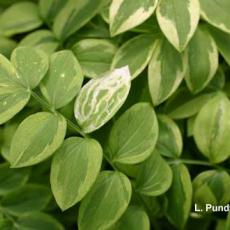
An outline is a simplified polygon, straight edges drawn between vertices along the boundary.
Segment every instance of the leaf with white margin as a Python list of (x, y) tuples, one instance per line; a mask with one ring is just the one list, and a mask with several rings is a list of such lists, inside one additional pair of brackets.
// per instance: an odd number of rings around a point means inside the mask
[(126, 164), (134, 164), (139, 163), (143, 161), (150, 156), (155, 146), (157, 140), (158, 134), (158, 124), (156, 116), (153, 107), (148, 103), (137, 103), (131, 107), (115, 121), (110, 133), (108, 143), (108, 156), (112, 162)]
[(36, 47), (40, 49), (46, 53), (46, 54), (51, 55), (59, 46), (58, 40), (57, 40), (54, 35), (51, 31), (44, 29), (40, 29), (42, 30), (37, 30), (34, 32), (29, 33), (29, 34), (22, 39), (19, 43), (18, 46), (23, 46)]
[(0, 17), (0, 33), (8, 37), (16, 34), (28, 32), (37, 28), (41, 26), (42, 25), (42, 21), (39, 15), (39, 12), (37, 4), (32, 2), (26, 1), (22, 1), (24, 2), (16, 2), (9, 7), (4, 11), (3, 12)]
[(180, 52), (184, 50), (192, 37), (197, 27), (199, 21), (200, 13), (199, 0), (161, 0), (158, 5), (156, 13), (159, 24), (161, 29), (167, 38), (174, 47)]
[(11, 61), (16, 70), (17, 74), (18, 81), (20, 81), (24, 86), (29, 88), (32, 89), (38, 86), (40, 82), (45, 75), (49, 67), (49, 64), (48, 55), (41, 50), (37, 48), (33, 47), (17, 47), (13, 52), (11, 56)]
[(83, 75), (81, 67), (78, 61), (75, 56), (71, 51), (67, 50), (63, 50), (55, 53), (51, 55), (50, 60), (50, 66), (46, 76), (40, 84), (40, 88), (43, 95), (49, 103), (51, 105), (56, 109), (58, 109), (66, 105), (71, 101), (72, 101), (79, 91), (82, 85), (83, 79)]
[(139, 25), (149, 18), (153, 13), (157, 5), (158, 1), (159, 0), (137, 0), (133, 1), (127, 0), (113, 0), (110, 6), (109, 13), (110, 31), (112, 36), (114, 36), (124, 32), (130, 29)]
[(102, 74), (110, 70), (110, 67), (114, 56), (117, 50), (117, 48), (115, 44), (111, 40), (105, 39), (83, 39), (78, 42), (73, 46), (72, 50), (77, 58), (78, 59), (83, 71), (84, 75), (91, 78), (96, 78)]
[(159, 133), (156, 148), (158, 151), (162, 156), (176, 158), (180, 156), (182, 152), (182, 148), (183, 144), (182, 137), (180, 130), (177, 124), (169, 117), (161, 114), (157, 116), (158, 120), (159, 128)]
[(114, 224), (120, 218), (127, 208), (131, 198), (132, 190), (131, 184), (129, 180), (123, 173), (116, 171), (102, 171), (97, 178), (97, 179), (93, 186), (81, 203), (79, 211), (78, 224), (79, 230), (96, 230), (94, 229), (106, 230)]
[(40, 112), (35, 114), (28, 116), (19, 126), (16, 131), (12, 140), (11, 146), (9, 154), (7, 158), (11, 164), (13, 168), (22, 167), (33, 165), (39, 163), (44, 160), (51, 156), (62, 143), (64, 139), (66, 131), (66, 122), (64, 118), (60, 115), (53, 114), (49, 112)]
[(184, 227), (189, 216), (191, 208), (192, 200), (192, 185), (191, 178), (189, 172), (187, 168), (184, 164), (180, 163), (174, 163), (171, 168), (173, 173), (173, 177), (172, 184), (170, 188), (167, 192), (166, 194), (167, 198), (167, 211), (166, 215), (170, 222), (178, 228), (176, 229), (184, 229)]
[(230, 127), (230, 102), (226, 95), (222, 93), (218, 93), (218, 94), (208, 101), (200, 111), (195, 120), (194, 129), (193, 128), (194, 134), (194, 138), (197, 145), (202, 154), (208, 158), (211, 162), (215, 163), (219, 163), (229, 158), (230, 154), (230, 131), (229, 133)]
[(81, 200), (86, 194), (89, 190), (95, 181), (100, 170), (103, 156), (102, 149), (100, 145), (96, 140), (87, 138), (87, 139), (82, 138), (78, 137), (72, 137), (65, 140), (61, 147), (57, 150), (52, 160), (50, 178), (51, 185), (52, 191), (59, 207), (63, 210), (65, 210), (71, 207)]
[(228, 0), (217, 0), (213, 1), (209, 0), (200, 0), (201, 15), (207, 22), (225, 32), (230, 33), (230, 16), (229, 12), (230, 8), (230, 1)]
[(58, 14), (62, 9), (68, 1), (58, 0), (39, 0), (39, 10), (40, 14), (44, 21), (48, 23), (50, 26), (53, 22), (53, 21)]
[(98, 13), (102, 7), (104, 3), (104, 1), (100, 0), (76, 0), (68, 0), (67, 2), (54, 19), (53, 30), (55, 34), (58, 39), (64, 40), (74, 33), (87, 23), (92, 18)]
[(217, 28), (209, 26), (208, 28), (210, 33), (215, 41), (217, 46), (220, 53), (228, 64), (230, 66), (230, 34), (227, 33), (219, 30)]
[(127, 209), (120, 219), (110, 228), (107, 230), (128, 230), (126, 229), (133, 230), (149, 230), (150, 228), (150, 221), (148, 216), (146, 212), (143, 207), (131, 205)]
[(4, 123), (13, 117), (20, 111), (21, 111), (28, 102), (30, 98), (30, 91), (24, 88), (18, 81), (18, 76), (15, 69), (11, 63), (4, 56), (0, 54), (0, 124)]
[(213, 78), (217, 70), (218, 66), (218, 51), (215, 42), (209, 33), (205, 28), (198, 27), (185, 52), (185, 54), (187, 57), (188, 64), (185, 78), (187, 85), (190, 91), (195, 94), (203, 90)]
[(153, 55), (150, 61), (148, 69), (148, 83), (151, 97), (154, 105), (159, 105), (171, 96), (176, 90), (179, 86), (183, 79), (185, 74), (186, 68), (185, 69), (186, 60), (181, 53), (174, 49), (174, 47), (165, 39), (161, 40), (157, 40), (153, 53)]
[(132, 79), (136, 78), (146, 67), (148, 64), (151, 58), (155, 45), (156, 38), (157, 36), (156, 35), (144, 34), (145, 35), (140, 35), (133, 38), (129, 40), (120, 47), (117, 51), (114, 57), (111, 68), (113, 69), (115, 68), (119, 68), (128, 65), (129, 67)]
[(157, 150), (154, 150), (149, 158), (141, 164), (137, 174), (136, 185), (136, 191), (142, 194), (149, 196), (157, 196), (162, 194), (166, 192), (169, 188), (172, 182), (172, 173), (171, 169), (165, 160), (162, 158)]
[(131, 78), (128, 66), (126, 66), (119, 69), (115, 69), (107, 73), (100, 78), (95, 79), (91, 79), (88, 83), (84, 85), (76, 99), (74, 111), (76, 120), (81, 127), (84, 133), (88, 133), (92, 132), (104, 125), (108, 121), (111, 119), (124, 103), (128, 95), (130, 89), (131, 83)]
[(30, 230), (34, 229), (39, 230), (64, 230), (64, 228), (57, 220), (57, 219), (50, 215), (45, 213), (39, 212), (31, 212), (31, 213), (19, 217), (16, 222), (18, 229), (24, 229)]
[(167, 101), (164, 107), (164, 111), (167, 115), (173, 119), (184, 119), (193, 116), (198, 113), (203, 106), (204, 105), (209, 101), (211, 97), (213, 97), (214, 93), (208, 93), (193, 95), (187, 88), (187, 87), (182, 86), (184, 87), (179, 88)]

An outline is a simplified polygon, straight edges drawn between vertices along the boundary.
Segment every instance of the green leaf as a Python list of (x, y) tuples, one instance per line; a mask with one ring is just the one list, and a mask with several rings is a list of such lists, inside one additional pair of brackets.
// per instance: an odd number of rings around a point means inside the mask
[(10, 57), (11, 53), (13, 50), (17, 45), (17, 44), (14, 40), (1, 36), (0, 37), (0, 53), (8, 58)]
[(120, 219), (108, 230), (126, 230), (128, 229), (133, 230), (149, 230), (150, 228), (150, 222), (147, 214), (144, 209), (138, 206), (130, 205)]
[(182, 119), (190, 117), (198, 113), (203, 106), (204, 105), (212, 98), (214, 94), (213, 93), (209, 93), (194, 95), (188, 91), (188, 89), (184, 87), (183, 87), (179, 89), (175, 92), (175, 93), (166, 103), (165, 107), (164, 108), (164, 112), (168, 114), (167, 115), (173, 119)]
[(201, 110), (196, 118), (194, 126), (194, 137), (197, 145), (203, 155), (207, 157), (210, 161), (214, 163), (218, 163), (224, 161), (230, 156), (229, 152), (230, 146), (230, 142), (228, 141), (230, 138), (230, 131), (229, 133), (230, 125), (229, 121), (230, 117), (230, 103), (228, 98), (224, 94), (220, 93), (214, 97), (206, 103)]
[(107, 73), (103, 76), (96, 79), (92, 79), (84, 85), (79, 94), (76, 100), (75, 105), (75, 117), (84, 132), (87, 133), (94, 131), (102, 126), (113, 117), (123, 104), (126, 99), (128, 95), (131, 84), (131, 77), (129, 72), (129, 68), (127, 66), (112, 71)]
[(196, 176), (193, 182), (194, 196), (194, 201), (198, 206), (200, 208), (205, 210), (205, 208), (206, 204), (219, 205), (227, 205), (230, 200), (229, 190), (230, 184), (230, 177), (228, 173), (224, 171), (216, 170), (210, 170), (208, 171), (204, 171)]
[(109, 14), (110, 6), (112, 2), (112, 0), (104, 0), (105, 3), (100, 12), (100, 15), (105, 22), (109, 24)]
[(203, 19), (205, 19), (207, 22), (225, 32), (230, 33), (230, 16), (228, 10), (229, 8), (230, 10), (230, 2), (227, 0), (217, 0), (213, 1), (207, 0), (200, 0), (201, 15)]
[(30, 171), (28, 168), (22, 169), (13, 169), (9, 168), (9, 164), (7, 163), (3, 163), (1, 164), (0, 165), (0, 194), (1, 196), (6, 194), (22, 186), (28, 181), (30, 173)]
[(4, 56), (0, 54), (0, 124), (4, 123), (13, 117), (20, 111), (23, 109), (23, 108), (28, 102), (30, 98), (30, 92), (21, 86), (18, 82), (18, 77), (13, 66), (12, 65)]
[(38, 163), (46, 159), (53, 154), (56, 149), (61, 145), (64, 139), (66, 131), (66, 121), (62, 116), (53, 114), (48, 112), (41, 112), (28, 116), (20, 125), (16, 131), (11, 144), (10, 152), (8, 158), (13, 168), (14, 167), (23, 167), (33, 165)]
[(110, 31), (112, 36), (114, 36), (124, 32), (141, 24), (150, 17), (153, 13), (157, 5), (158, 1), (159, 0), (138, 0), (134, 1), (124, 0), (116, 1), (118, 0), (112, 0), (112, 2), (110, 6), (109, 15)]
[(74, 33), (83, 26), (93, 17), (98, 13), (101, 8), (103, 4), (103, 1), (99, 0), (93, 0), (95, 1), (87, 0), (82, 1), (76, 0), (69, 0), (57, 16), (54, 21), (54, 23), (53, 30), (56, 35), (58, 38), (63, 40), (65, 39)]
[(136, 185), (136, 191), (142, 194), (149, 196), (157, 196), (162, 194), (166, 192), (169, 188), (172, 182), (172, 172), (169, 166), (164, 159), (160, 156), (159, 152), (155, 150), (148, 159), (141, 164), (139, 170), (137, 174)]
[(31, 33), (26, 36), (20, 41), (19, 46), (25, 46), (36, 47), (42, 50), (48, 54), (49, 55), (51, 54), (58, 48), (59, 44), (55, 37), (53, 33), (48, 30), (38, 30), (36, 31)]
[(224, 89), (226, 80), (225, 79), (225, 75), (224, 68), (220, 65), (217, 70), (217, 71), (214, 76), (210, 82), (207, 86), (207, 89), (209, 89), (213, 91), (217, 91), (222, 90)]
[(117, 47), (110, 40), (102, 39), (83, 39), (75, 44), (72, 49), (78, 60), (83, 70), (84, 75), (91, 78), (95, 78), (104, 73), (110, 70), (111, 63), (116, 51), (117, 51)]
[(39, 16), (37, 4), (30, 2), (22, 2), (20, 3), (16, 3), (11, 6), (4, 11), (0, 18), (0, 34), (3, 34), (7, 36), (11, 36), (17, 34), (27, 32), (37, 28), (41, 26), (42, 22)]
[(226, 62), (230, 65), (230, 45), (229, 47), (230, 41), (230, 34), (223, 32), (222, 31), (210, 26), (211, 27), (208, 27), (211, 34), (216, 43), (217, 46), (220, 53), (224, 58)]
[(49, 24), (53, 23), (53, 21), (58, 14), (68, 1), (58, 0), (39, 0), (39, 8), (40, 14), (45, 21)]
[(128, 65), (131, 73), (132, 79), (136, 78), (145, 68), (148, 64), (152, 55), (154, 48), (156, 37), (155, 35), (140, 35), (131, 39), (126, 42), (119, 48), (114, 57), (111, 68), (119, 68)]
[(148, 83), (151, 96), (154, 105), (159, 105), (174, 93), (179, 86), (184, 77), (185, 71), (185, 60), (182, 55), (173, 48), (170, 43), (165, 40), (157, 40), (154, 47), (153, 55), (150, 61), (148, 69)]
[(165, 35), (171, 44), (179, 51), (183, 51), (192, 37), (195, 31), (198, 24), (200, 13), (199, 0), (161, 0), (158, 5), (156, 13), (159, 24), (162, 31)]
[(203, 90), (208, 84), (214, 76), (217, 70), (218, 66), (218, 51), (216, 45), (214, 41), (208, 32), (204, 28), (198, 27), (195, 34), (191, 40), (186, 51), (188, 61), (187, 72), (185, 78), (188, 87), (192, 93), (197, 93)]
[(159, 133), (156, 148), (162, 156), (174, 158), (176, 158), (180, 156), (182, 152), (182, 145), (183, 147), (182, 136), (180, 130), (176, 123), (166, 115), (158, 115)]
[(172, 184), (167, 194), (168, 203), (167, 208), (167, 216), (171, 223), (175, 225), (178, 229), (183, 229), (188, 218), (190, 212), (192, 200), (192, 185), (190, 177), (189, 172), (185, 165), (179, 163), (172, 166), (173, 178)]
[(52, 106), (57, 109), (62, 107), (66, 105), (76, 96), (80, 89), (83, 81), (83, 77), (81, 67), (72, 52), (67, 50), (62, 50), (51, 55), (50, 66), (49, 70), (40, 87), (43, 95)]
[(58, 150), (55, 154), (51, 166), (51, 173), (50, 178), (52, 191), (58, 204), (63, 211), (71, 207), (81, 200), (86, 194), (92, 186), (95, 181), (100, 169), (102, 161), (102, 150), (100, 144), (96, 141), (92, 139), (85, 139), (77, 137), (73, 137), (65, 140), (62, 146)]
[(32, 89), (38, 86), (40, 82), (45, 75), (48, 69), (49, 65), (48, 58), (46, 54), (42, 51), (39, 49), (34, 48), (30, 47), (17, 47), (13, 52), (11, 56), (11, 61), (16, 70), (17, 77), (20, 82), (26, 87), (28, 87)]
[(24, 216), (19, 217), (16, 222), (19, 229), (28, 230), (64, 230), (63, 226), (54, 218), (50, 215), (44, 213), (38, 212), (34, 213), (31, 213)]
[(127, 110), (114, 124), (111, 130), (109, 137), (107, 149), (108, 153), (107, 154), (111, 161), (116, 163), (131, 164), (135, 164), (145, 160), (152, 152), (155, 146), (157, 140), (158, 134), (158, 125), (156, 116), (154, 110), (149, 103), (137, 103)]
[(47, 205), (51, 198), (51, 194), (49, 189), (47, 187), (35, 184), (28, 184), (18, 189), (6, 195), (5, 195), (1, 201), (1, 206), (3, 210), (5, 210), (12, 215), (16, 216), (20, 216), (43, 210)]
[(107, 171), (102, 171), (99, 175), (94, 185), (90, 191), (87, 195), (83, 200), (80, 206), (79, 214), (78, 219), (78, 224), (79, 230), (94, 230), (96, 229), (105, 230), (112, 226), (116, 221), (120, 218), (127, 208), (130, 201), (132, 191), (130, 182), (127, 177), (123, 174), (119, 172)]

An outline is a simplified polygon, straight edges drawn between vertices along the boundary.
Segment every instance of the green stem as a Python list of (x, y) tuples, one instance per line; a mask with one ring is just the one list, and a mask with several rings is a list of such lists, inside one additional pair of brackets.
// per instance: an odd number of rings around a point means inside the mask
[(203, 166), (212, 167), (218, 169), (220, 169), (228, 171), (230, 170), (223, 167), (213, 164), (209, 162), (199, 160), (183, 159), (178, 159), (176, 160), (168, 160), (169, 165), (170, 164), (174, 164), (183, 163), (189, 165), (196, 165)]
[(56, 111), (54, 107), (50, 106), (51, 105), (47, 102), (41, 97), (36, 93), (32, 91), (31, 90), (31, 94), (34, 99), (41, 105), (49, 111), (53, 113), (59, 114), (63, 116), (66, 120), (67, 121), (67, 125), (74, 130), (79, 134), (84, 137), (89, 137), (83, 132), (82, 132), (79, 126), (75, 124), (70, 120), (61, 114), (61, 113)]
[(108, 158), (106, 154), (104, 153), (103, 155), (108, 164), (116, 171), (119, 171), (112, 161)]
[(31, 94), (34, 99), (42, 106), (46, 108), (47, 110), (51, 112), (55, 112), (54, 108), (52, 108), (48, 102), (47, 102), (41, 97), (36, 93), (32, 91), (31, 90)]
[(82, 136), (86, 138), (89, 137), (89, 136), (81, 131), (80, 127), (73, 123), (72, 121), (65, 117), (66, 121), (67, 121), (67, 125), (71, 128), (73, 129)]

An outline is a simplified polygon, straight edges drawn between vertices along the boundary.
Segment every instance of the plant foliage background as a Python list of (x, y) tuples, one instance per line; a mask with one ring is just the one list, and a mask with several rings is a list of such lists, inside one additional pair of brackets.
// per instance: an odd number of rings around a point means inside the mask
[(230, 214), (222, 212), (195, 212), (194, 203), (201, 209), (207, 203), (215, 205), (227, 205), (230, 200), (229, 158), (230, 154), (230, 83), (228, 78), (230, 61), (230, 0), (65, 0), (44, 0), (36, 1), (0, 0), (0, 146), (1, 152), (0, 177), (0, 229), (58, 230), (63, 229), (97, 230), (200, 229), (230, 230)]

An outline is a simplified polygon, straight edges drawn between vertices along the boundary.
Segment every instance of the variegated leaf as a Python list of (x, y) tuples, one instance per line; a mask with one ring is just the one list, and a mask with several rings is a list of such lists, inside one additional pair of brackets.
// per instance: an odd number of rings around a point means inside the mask
[(169, 190), (166, 194), (168, 202), (167, 203), (167, 214), (166, 212), (167, 217), (171, 223), (177, 227), (177, 229), (184, 229), (185, 224), (189, 216), (192, 200), (192, 185), (190, 176), (189, 172), (187, 168), (184, 164), (180, 163), (179, 163), (172, 165), (173, 179), (172, 184)]
[(126, 31), (142, 23), (152, 15), (157, 5), (158, 0), (137, 0), (133, 1), (127, 0), (113, 0), (110, 6), (109, 14), (110, 30), (112, 36), (114, 36), (121, 33)]
[(182, 136), (179, 128), (175, 122), (167, 116), (165, 115), (158, 115), (159, 133), (156, 148), (158, 151), (162, 156), (176, 158), (180, 156), (182, 152), (182, 147), (183, 143), (182, 140)]
[(102, 171), (97, 178), (97, 179), (93, 186), (81, 203), (79, 211), (78, 224), (79, 230), (107, 230), (118, 221), (127, 208), (131, 198), (132, 193), (132, 189), (131, 184), (128, 178), (122, 173), (118, 171)]
[(97, 14), (103, 5), (103, 1), (101, 0), (86, 0), (82, 1), (76, 0), (69, 0), (57, 16), (54, 21), (53, 30), (56, 35), (59, 39), (65, 40), (67, 38), (83, 26), (93, 17)]
[(161, 0), (157, 8), (157, 18), (161, 29), (167, 38), (174, 47), (179, 51), (183, 51), (186, 47), (189, 41), (192, 37), (195, 31), (198, 24), (200, 13), (199, 3), (198, 0)]
[(94, 183), (100, 170), (102, 161), (102, 149), (100, 145), (96, 140), (87, 138), (71, 137), (66, 139), (60, 148), (56, 152), (52, 160), (50, 178), (51, 187), (56, 201), (59, 206), (63, 211), (71, 207), (81, 200), (87, 193), (90, 189)]
[(218, 51), (216, 45), (214, 41), (208, 32), (203, 27), (199, 27), (196, 32), (194, 36), (189, 44), (185, 54), (187, 57), (188, 62), (186, 75), (185, 78), (188, 87), (192, 93), (197, 93), (203, 90), (208, 84), (214, 76), (217, 70), (218, 66)]
[(12, 167), (23, 167), (33, 165), (38, 163), (44, 160), (53, 154), (56, 150), (62, 143), (64, 139), (66, 131), (66, 121), (63, 116), (54, 114), (47, 112), (41, 112), (28, 116), (18, 127), (12, 140), (10, 151), (7, 157)]
[(60, 11), (68, 1), (58, 0), (39, 0), (39, 8), (40, 14), (45, 21), (49, 24), (51, 24), (52, 23), (54, 19)]
[(83, 80), (83, 76), (81, 68), (78, 61), (72, 52), (68, 50), (63, 50), (55, 53), (51, 55), (50, 62), (50, 67), (48, 72), (46, 76), (40, 85), (40, 88), (43, 95), (52, 107), (58, 109), (68, 104), (72, 100), (74, 99), (77, 94), (80, 90)]
[(74, 45), (72, 49), (77, 58), (78, 59), (83, 71), (84, 75), (91, 78), (95, 78), (106, 72), (110, 70), (110, 65), (111, 67), (112, 60), (117, 50), (117, 48), (115, 44), (109, 40), (103, 39), (85, 39), (78, 42)]
[(230, 33), (230, 16), (229, 12), (230, 8), (230, 1), (228, 0), (217, 0), (213, 1), (209, 0), (200, 0), (201, 15), (207, 22), (216, 27), (228, 33)]
[(29, 47), (17, 47), (13, 52), (11, 56), (11, 61), (16, 70), (17, 80), (27, 88), (33, 89), (38, 86), (40, 82), (44, 77), (49, 67), (49, 63), (48, 56), (44, 52), (37, 48)]
[(173, 119), (183, 119), (188, 118), (198, 113), (203, 106), (204, 105), (210, 100), (213, 95), (213, 93), (209, 93), (194, 95), (186, 88), (188, 87), (182, 87), (177, 90), (173, 96), (169, 98), (166, 103), (164, 108), (164, 112), (170, 117)]
[(23, 46), (36, 47), (44, 51), (45, 52), (49, 55), (53, 53), (58, 47), (59, 45), (57, 40), (52, 32), (48, 30), (37, 30), (37, 31), (30, 33), (26, 36), (20, 41), (19, 46)]
[(129, 67), (132, 79), (136, 78), (145, 68), (149, 62), (150, 59), (152, 55), (154, 49), (156, 38), (156, 36), (150, 35), (140, 35), (133, 38), (131, 39), (122, 45), (115, 55), (115, 56), (112, 63), (112, 69), (115, 68), (119, 68), (123, 66), (129, 65)]
[(11, 63), (2, 55), (0, 53), (0, 124), (4, 123), (10, 119), (23, 109), (23, 108), (28, 102), (30, 98), (30, 90), (28, 90), (21, 85), (18, 81), (18, 76), (15, 69)]
[(131, 78), (128, 66), (122, 68), (114, 70), (105, 74), (105, 75), (100, 78), (95, 79), (91, 79), (81, 90), (76, 100), (74, 112), (75, 112), (75, 117), (81, 127), (85, 133), (90, 133), (104, 125), (108, 120), (110, 120), (119, 109), (127, 98), (131, 84)]
[(219, 205), (225, 205), (229, 203), (230, 199), (229, 189), (230, 185), (230, 177), (228, 173), (226, 171), (222, 170), (207, 170), (209, 171), (204, 171), (195, 177), (193, 182), (194, 194), (193, 198), (199, 209), (205, 209), (206, 205), (206, 204)]
[(215, 41), (217, 46), (220, 53), (228, 64), (230, 67), (230, 34), (227, 33), (219, 30), (217, 28), (213, 27), (210, 26), (209, 29), (210, 33)]
[(107, 229), (108, 230), (128, 230), (126, 229), (133, 230), (150, 230), (150, 223), (149, 218), (144, 208), (140, 206), (138, 206), (130, 205), (122, 216), (111, 228)]
[(180, 84), (184, 77), (186, 68), (185, 67), (185, 59), (182, 54), (181, 54), (176, 50), (171, 45), (166, 39), (162, 40), (157, 40), (156, 44), (154, 47), (153, 55), (150, 61), (148, 71), (148, 80), (149, 88), (152, 100), (154, 105), (159, 105), (174, 93)]
[(127, 164), (136, 164), (141, 162), (148, 158), (152, 152), (155, 146), (157, 140), (158, 134), (158, 125), (156, 116), (154, 110), (150, 104), (146, 103), (137, 103), (131, 107), (123, 114), (119, 118), (114, 124), (111, 130), (108, 141), (108, 157), (111, 162)]
[(136, 185), (136, 191), (147, 196), (157, 196), (162, 194), (166, 192), (169, 188), (172, 182), (172, 173), (171, 169), (165, 160), (162, 158), (157, 150), (154, 150), (149, 158), (141, 164), (137, 174)]
[(194, 138), (197, 145), (203, 155), (207, 157), (210, 161), (214, 163), (218, 163), (223, 161), (227, 159), (230, 155), (230, 150), (229, 152), (230, 146), (230, 131), (229, 133), (230, 127), (230, 102), (226, 95), (222, 93), (218, 93), (217, 95), (210, 100), (206, 104), (200, 111), (196, 118), (194, 126)]
[(13, 4), (2, 13), (0, 17), (0, 34), (2, 34), (6, 36), (10, 36), (21, 33), (27, 32), (37, 28), (42, 25), (42, 21), (40, 17), (39, 16), (38, 8), (36, 4), (28, 1), (23, 1), (25, 2), (19, 2), (15, 4)]

